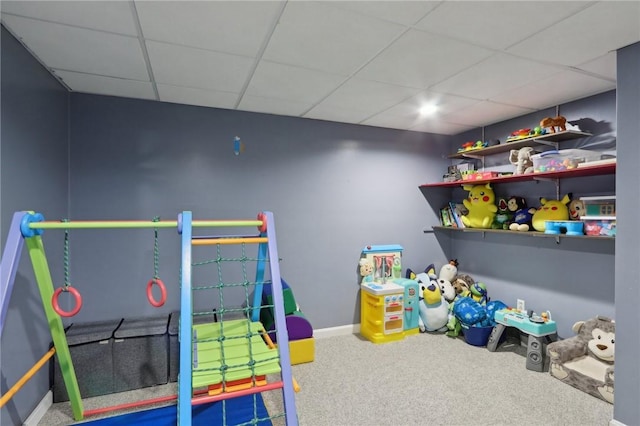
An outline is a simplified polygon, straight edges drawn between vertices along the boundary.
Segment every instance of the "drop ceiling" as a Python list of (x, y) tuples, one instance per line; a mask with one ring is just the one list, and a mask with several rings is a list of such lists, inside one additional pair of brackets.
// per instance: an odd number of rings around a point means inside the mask
[[(281, 115), (451, 135), (616, 88), (616, 50), (640, 40), (640, 1), (304, 1), (1, 1), (2, 24), (70, 91)], [(436, 103), (440, 108), (434, 116), (422, 117), (417, 110), (425, 103)]]

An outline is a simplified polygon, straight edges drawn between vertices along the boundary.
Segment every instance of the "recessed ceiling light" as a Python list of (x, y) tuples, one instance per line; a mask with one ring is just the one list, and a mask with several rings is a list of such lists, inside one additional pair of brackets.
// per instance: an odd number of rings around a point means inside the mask
[(421, 107), (419, 111), (420, 115), (430, 115), (434, 114), (437, 110), (438, 109), (437, 105), (433, 104), (426, 104)]

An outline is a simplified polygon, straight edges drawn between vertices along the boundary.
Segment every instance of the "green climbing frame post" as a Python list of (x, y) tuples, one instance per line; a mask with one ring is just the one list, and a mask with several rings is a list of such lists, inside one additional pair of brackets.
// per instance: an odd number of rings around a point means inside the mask
[(54, 291), (53, 284), (44, 249), (41, 237), (38, 235), (24, 239), (28, 249), (42, 301), (45, 313), (49, 326), (56, 351), (57, 357), (70, 401), (74, 419), (77, 421), (83, 419), (83, 406), (78, 384), (61, 318), (54, 310), (51, 302)]

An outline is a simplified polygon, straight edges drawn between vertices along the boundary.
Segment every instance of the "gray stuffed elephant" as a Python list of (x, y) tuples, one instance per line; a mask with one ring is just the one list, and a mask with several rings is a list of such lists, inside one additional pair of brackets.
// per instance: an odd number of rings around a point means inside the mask
[(531, 173), (534, 171), (533, 166), (533, 162), (531, 157), (535, 152), (532, 147), (524, 147), (518, 150), (511, 150), (509, 159), (510, 163), (516, 166), (515, 174), (518, 175), (522, 174)]

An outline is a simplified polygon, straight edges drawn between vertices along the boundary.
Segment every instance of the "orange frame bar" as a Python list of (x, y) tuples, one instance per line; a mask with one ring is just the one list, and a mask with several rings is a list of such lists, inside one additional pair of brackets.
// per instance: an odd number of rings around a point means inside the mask
[(248, 237), (246, 238), (218, 238), (196, 239), (192, 239), (192, 245), (196, 246), (203, 245), (214, 245), (218, 244), (222, 245), (239, 244), (245, 243), (248, 244), (253, 244), (268, 243), (268, 237)]

